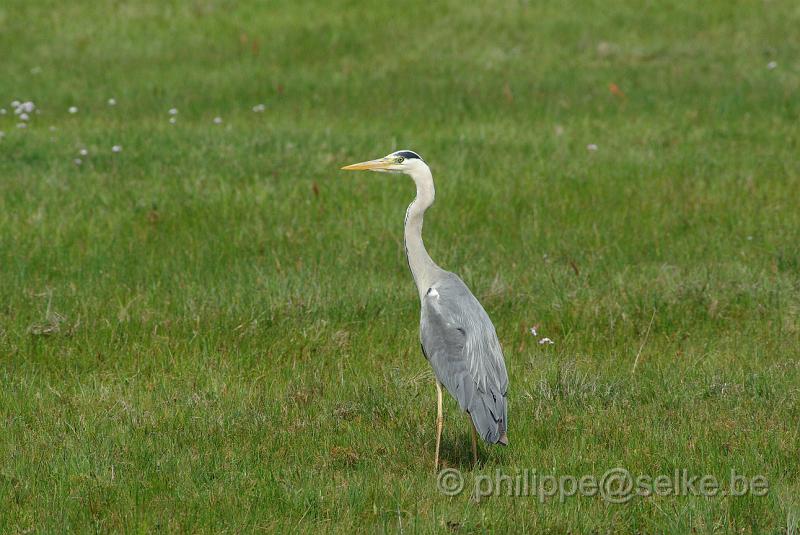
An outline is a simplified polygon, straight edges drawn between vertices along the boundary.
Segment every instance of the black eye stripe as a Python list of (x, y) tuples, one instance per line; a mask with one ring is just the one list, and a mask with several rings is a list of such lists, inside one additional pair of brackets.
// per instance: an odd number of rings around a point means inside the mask
[(411, 151), (402, 151), (395, 153), (397, 156), (401, 156), (407, 159), (418, 159), (422, 160), (422, 158), (417, 154)]

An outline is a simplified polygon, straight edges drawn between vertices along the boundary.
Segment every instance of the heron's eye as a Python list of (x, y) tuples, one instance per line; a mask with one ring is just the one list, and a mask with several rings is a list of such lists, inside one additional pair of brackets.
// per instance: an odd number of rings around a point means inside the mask
[(396, 158), (395, 163), (399, 164), (403, 163), (404, 159), (404, 157), (400, 156)]

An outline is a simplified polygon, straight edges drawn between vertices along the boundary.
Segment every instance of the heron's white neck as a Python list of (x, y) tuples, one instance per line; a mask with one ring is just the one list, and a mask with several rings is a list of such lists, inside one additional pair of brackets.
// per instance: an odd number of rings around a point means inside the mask
[(404, 229), (404, 237), (405, 247), (408, 263), (410, 268), (421, 299), (425, 294), (432, 283), (435, 276), (443, 271), (433, 261), (427, 252), (422, 239), (422, 230), (424, 213), (434, 202), (435, 192), (433, 180), (430, 170), (425, 164), (408, 173), (416, 184), (417, 196), (409, 206), (406, 213)]

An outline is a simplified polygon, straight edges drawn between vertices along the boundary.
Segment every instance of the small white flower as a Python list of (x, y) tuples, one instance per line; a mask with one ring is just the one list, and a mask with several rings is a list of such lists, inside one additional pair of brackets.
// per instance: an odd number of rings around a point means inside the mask
[(258, 104), (252, 108), (252, 111), (257, 113), (264, 112), (265, 110), (265, 105), (263, 104)]
[(2, 139), (5, 135), (6, 134), (2, 131), (0, 131), (0, 139)]
[(771, 70), (775, 69), (778, 65), (779, 64), (775, 61), (771, 61), (767, 64), (767, 68), (770, 70)]
[(55, 132), (57, 130), (56, 126), (50, 126), (49, 129), (50, 132)]
[(545, 338), (540, 339), (538, 343), (541, 345), (550, 345), (554, 344), (554, 341), (549, 338), (545, 337)]
[(82, 156), (87, 156), (88, 154), (88, 150), (84, 148), (83, 148), (79, 150), (79, 154)]
[(172, 108), (167, 112), (171, 115), (173, 115), (173, 116), (178, 114), (178, 110), (176, 108)]
[(223, 121), (221, 117), (215, 117), (213, 120), (214, 124), (221, 124)]
[(598, 145), (591, 143), (593, 144), (588, 144), (586, 148), (590, 151), (597, 151), (598, 149)]
[(177, 118), (173, 116), (174, 117), (170, 117), (169, 122), (172, 124), (176, 124), (177, 120)]
[(80, 165), (82, 164), (82, 160), (79, 158), (75, 158), (73, 161), (74, 164), (79, 166)]
[(25, 123), (18, 123), (17, 126), (17, 128), (23, 129), (27, 128), (28, 125)]
[(33, 112), (35, 108), (35, 104), (31, 101), (26, 101), (20, 105), (20, 107), (23, 111), (24, 112), (29, 113)]
[(72, 106), (68, 108), (68, 112), (71, 114), (74, 114), (78, 112), (78, 108), (76, 106)]
[(5, 108), (0, 108), (0, 115), (5, 115), (7, 112)]
[(532, 328), (531, 326), (529, 330), (532, 336), (537, 336), (537, 331), (536, 326), (533, 326)]
[(19, 117), (21, 121), (28, 121), (29, 119), (29, 117), (27, 113), (21, 113)]
[(753, 240), (753, 236), (750, 235), (749, 237), (748, 235), (746, 239), (749, 241), (752, 241)]
[(116, 105), (117, 103), (115, 99), (113, 98), (109, 98), (107, 102), (108, 106), (112, 106), (112, 107)]
[(34, 75), (40, 74), (42, 72), (42, 68), (38, 66), (34, 66), (36, 67), (31, 68), (30, 73)]
[(112, 148), (112, 152), (117, 153), (121, 152), (122, 148), (120, 145), (114, 145)]
[(21, 103), (19, 101), (15, 100), (11, 102), (11, 106), (14, 108), (18, 108), (19, 107)]

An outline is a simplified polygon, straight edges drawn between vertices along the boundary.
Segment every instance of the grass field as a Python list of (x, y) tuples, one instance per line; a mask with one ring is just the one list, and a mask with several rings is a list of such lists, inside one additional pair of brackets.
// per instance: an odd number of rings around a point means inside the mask
[[(791, 0), (691, 2), (432, 2), (8, 1), (0, 5), (0, 207), (0, 533), (317, 531), (488, 532), (797, 533), (800, 520), (800, 6)], [(427, 247), (438, 264), (461, 275), (487, 309), (503, 342), (510, 379), (510, 448), (481, 447), (481, 464), (471, 469), (468, 428), (451, 397), (447, 397), (442, 459), (464, 474), (466, 491), (450, 498), (438, 490), (433, 467), (435, 389), (418, 342), (418, 301), (402, 248), (402, 218), (415, 190), (407, 177), (339, 172), (340, 166), (403, 148), (417, 150), (431, 163), (438, 197), (425, 222)], [(497, 474), (596, 475), (616, 467), (651, 477), (681, 469), (726, 480), (730, 471), (769, 479), (767, 496), (638, 496), (621, 505), (596, 497), (549, 498), (495, 496), (477, 501), (470, 491), (478, 477)], [(26, 129), (9, 103), (33, 101)]]

